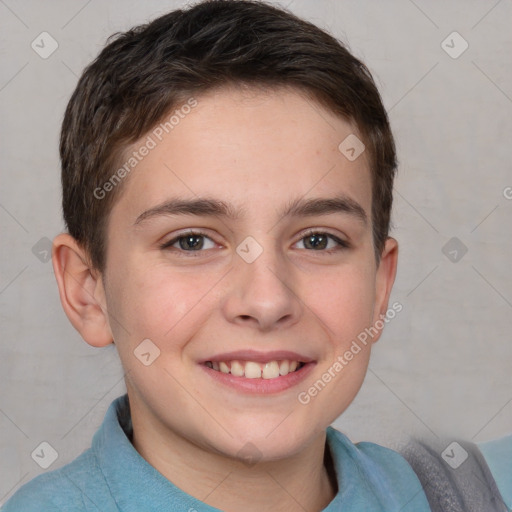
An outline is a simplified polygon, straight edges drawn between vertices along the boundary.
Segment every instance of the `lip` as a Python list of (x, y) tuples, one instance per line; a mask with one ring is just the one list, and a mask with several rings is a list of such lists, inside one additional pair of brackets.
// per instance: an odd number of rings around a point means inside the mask
[(307, 363), (311, 363), (315, 360), (305, 355), (290, 351), (273, 351), (263, 352), (252, 350), (240, 350), (231, 352), (214, 355), (204, 359), (199, 363), (203, 364), (208, 361), (215, 362), (226, 362), (235, 360), (246, 361), (251, 361), (261, 363), (272, 361), (289, 360)]
[[(294, 352), (286, 351), (273, 351), (265, 353), (249, 350), (225, 353), (213, 356), (199, 363), (201, 370), (216, 383), (220, 385), (245, 394), (268, 395), (280, 393), (290, 389), (303, 382), (312, 371), (316, 365), (316, 361), (309, 357)], [(303, 362), (304, 364), (301, 368), (291, 373), (271, 379), (238, 377), (212, 369), (204, 364), (208, 361), (215, 362), (236, 360), (251, 361), (262, 363), (277, 360), (277, 361), (286, 359)]]

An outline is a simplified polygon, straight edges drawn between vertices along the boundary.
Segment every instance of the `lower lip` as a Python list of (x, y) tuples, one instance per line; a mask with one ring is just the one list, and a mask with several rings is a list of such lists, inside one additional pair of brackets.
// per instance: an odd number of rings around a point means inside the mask
[(271, 379), (238, 377), (230, 374), (226, 374), (208, 367), (204, 365), (200, 365), (203, 370), (212, 378), (216, 381), (235, 390), (248, 393), (259, 394), (269, 394), (278, 393), (289, 389), (297, 385), (301, 382), (309, 375), (316, 363), (312, 362), (304, 364), (300, 369), (283, 376), (281, 376)]

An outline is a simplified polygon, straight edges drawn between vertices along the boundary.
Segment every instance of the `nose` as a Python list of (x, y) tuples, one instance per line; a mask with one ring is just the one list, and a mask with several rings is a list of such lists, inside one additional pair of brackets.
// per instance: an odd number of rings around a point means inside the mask
[(302, 304), (294, 288), (294, 273), (292, 268), (278, 253), (266, 248), (254, 262), (248, 263), (236, 255), (234, 264), (235, 268), (230, 272), (231, 278), (231, 285), (225, 299), (223, 306), (225, 316), (230, 322), (241, 325), (250, 325), (261, 331), (269, 331), (293, 325), (299, 320), (302, 310)]

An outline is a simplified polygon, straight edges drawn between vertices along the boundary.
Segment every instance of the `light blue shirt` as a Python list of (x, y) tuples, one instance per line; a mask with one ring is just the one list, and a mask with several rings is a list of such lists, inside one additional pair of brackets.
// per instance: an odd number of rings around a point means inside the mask
[[(40, 475), (19, 489), (3, 507), (1, 512), (174, 512), (213, 512), (218, 510), (189, 495), (175, 486), (140, 456), (131, 443), (131, 422), (127, 395), (113, 401), (107, 412), (103, 423), (93, 438), (92, 446), (71, 463), (57, 470)], [(331, 427), (327, 428), (327, 444), (332, 455), (338, 486), (338, 493), (324, 512), (428, 512), (430, 509), (418, 478), (403, 457), (390, 449), (366, 442), (354, 444), (344, 435)]]
[(497, 486), (500, 492), (504, 502), (508, 509), (512, 510), (512, 434), (502, 438), (487, 442), (478, 444), (478, 447), (486, 460), (488, 466), (495, 480)]

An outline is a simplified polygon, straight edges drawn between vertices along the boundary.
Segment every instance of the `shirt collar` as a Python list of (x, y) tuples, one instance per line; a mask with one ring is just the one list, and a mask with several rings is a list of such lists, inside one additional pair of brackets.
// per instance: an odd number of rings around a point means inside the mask
[(179, 489), (147, 462), (135, 449), (131, 443), (132, 427), (128, 397), (125, 395), (115, 400), (108, 409), (103, 423), (93, 440), (92, 447), (108, 485), (113, 498), (122, 512), (139, 512), (143, 510), (151, 510), (157, 512), (196, 510), (198, 512), (210, 512), (218, 510), (203, 503)]
[[(175, 486), (145, 460), (135, 449), (131, 443), (132, 427), (128, 397), (124, 395), (115, 400), (108, 409), (103, 424), (93, 438), (92, 448), (114, 499), (122, 512), (139, 512), (143, 510), (151, 510), (157, 512), (180, 511), (211, 512), (219, 510), (196, 499)], [(327, 445), (332, 457), (339, 491), (323, 512), (334, 512), (341, 509), (355, 512), (361, 510), (395, 510), (396, 503), (395, 494), (388, 484), (382, 481), (382, 467), (378, 467), (370, 456), (363, 453), (340, 432), (328, 426), (327, 431)]]

